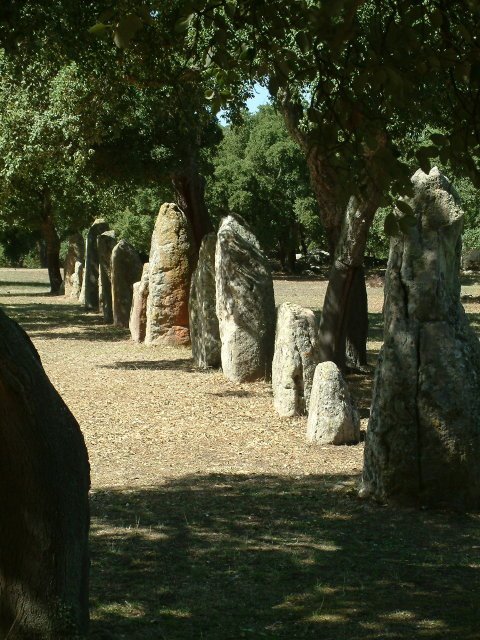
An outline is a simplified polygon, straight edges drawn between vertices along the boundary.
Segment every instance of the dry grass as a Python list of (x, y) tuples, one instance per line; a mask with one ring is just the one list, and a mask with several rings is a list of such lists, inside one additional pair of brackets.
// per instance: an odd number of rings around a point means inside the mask
[[(479, 638), (478, 598), (480, 559), (479, 517), (380, 508), (357, 501), (355, 487), (362, 465), (363, 447), (315, 447), (304, 442), (305, 418), (281, 420), (273, 411), (268, 384), (232, 385), (217, 372), (199, 372), (192, 367), (189, 350), (132, 345), (127, 332), (103, 325), (99, 317), (64, 299), (48, 296), (44, 271), (0, 271), (0, 299), (9, 314), (19, 320), (28, 331), (40, 353), (46, 371), (80, 423), (87, 443), (92, 469), (92, 636), (98, 638), (222, 640), (240, 638), (466, 638)], [(277, 302), (289, 300), (320, 309), (326, 284), (320, 281), (284, 280), (275, 282)], [(380, 345), (382, 291), (376, 280), (369, 289), (372, 361)], [(351, 378), (365, 420), (368, 411), (371, 375)], [(479, 330), (479, 283), (466, 280), (467, 310)]]

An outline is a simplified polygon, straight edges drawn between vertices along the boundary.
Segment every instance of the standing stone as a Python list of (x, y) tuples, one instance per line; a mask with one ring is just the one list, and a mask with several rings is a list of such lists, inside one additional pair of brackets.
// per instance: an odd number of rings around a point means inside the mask
[(428, 175), (419, 170), (413, 175), (414, 196), (410, 204), (414, 208), (416, 223), (404, 234), (392, 238), (385, 284), (384, 340), (375, 377), (371, 413), (366, 440), (363, 484), (360, 495), (406, 503), (478, 509), (480, 505), (480, 344), (469, 324), (461, 303), (459, 274), (463, 215), (458, 196), (447, 178), (434, 167)]
[(77, 263), (83, 264), (85, 256), (85, 245), (83, 237), (80, 232), (69, 237), (69, 244), (64, 264), (64, 288), (65, 296), (77, 299), (79, 298), (81, 287), (81, 281), (79, 288), (78, 283), (79, 268), (77, 267)]
[(133, 296), (129, 324), (132, 340), (139, 343), (144, 342), (146, 333), (147, 313), (147, 303), (149, 288), (149, 263), (143, 264), (143, 270), (141, 280), (133, 284)]
[(153, 344), (164, 342), (176, 345), (190, 344), (188, 306), (190, 282), (195, 260), (195, 253), (192, 232), (186, 216), (176, 204), (166, 203), (161, 206), (153, 233), (150, 254), (150, 268), (149, 291), (147, 306), (147, 314), (146, 343)]
[(273, 354), (275, 329), (275, 307), (272, 277), (267, 259), (264, 255), (256, 238), (241, 219), (230, 216), (223, 219), (218, 234), (215, 259), (217, 307), (221, 340), (221, 358), (224, 375), (235, 383), (270, 378)]
[(111, 272), (111, 258), (113, 249), (116, 244), (116, 238), (114, 230), (107, 231), (99, 235), (97, 239), (97, 245), (99, 265), (99, 306), (104, 318), (105, 322), (110, 324), (113, 323), (112, 293)]
[(203, 240), (200, 248), (197, 266), (192, 277), (189, 302), (190, 333), (193, 358), (195, 365), (200, 368), (219, 367), (221, 362), (221, 345), (218, 320), (216, 312), (215, 263), (216, 234), (213, 232), (206, 235)]
[(314, 376), (310, 399), (307, 426), (307, 440), (319, 444), (329, 444), (340, 445), (357, 443), (360, 438), (360, 422), (358, 413), (349, 392), (348, 387), (339, 369), (335, 363), (327, 361), (317, 365)]
[(315, 369), (320, 359), (316, 320), (313, 311), (290, 303), (284, 303), (278, 308), (275, 341), (275, 349), (272, 367), (272, 383), (274, 406), (279, 415), (287, 417), (304, 414), (308, 411), (311, 390)]
[(102, 219), (96, 219), (87, 234), (86, 247), (85, 264), (82, 291), (80, 299), (87, 309), (98, 311), (99, 307), (99, 287), (98, 283), (99, 273), (99, 268), (97, 242), (97, 237), (101, 234), (109, 229), (108, 223)]
[(113, 318), (113, 322), (115, 326), (128, 327), (133, 295), (133, 284), (141, 278), (143, 266), (141, 259), (137, 251), (126, 241), (122, 239), (112, 250), (111, 261), (112, 298)]
[(89, 467), (87, 450), (78, 423), (48, 379), (35, 348), (22, 328), (0, 311), (0, 402), (2, 409), (0, 417), (0, 638), (4, 640), (64, 640), (86, 637), (88, 622), (88, 591)]
[(71, 297), (75, 298), (80, 300), (80, 297), (82, 289), (83, 281), (84, 269), (84, 265), (82, 261), (76, 261), (75, 263), (74, 272), (71, 278), (71, 284), (72, 288), (71, 291)]

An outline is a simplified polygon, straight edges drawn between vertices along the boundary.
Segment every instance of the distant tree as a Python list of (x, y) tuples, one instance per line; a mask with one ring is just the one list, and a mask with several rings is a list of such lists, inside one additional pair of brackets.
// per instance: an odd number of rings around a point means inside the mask
[[(95, 150), (95, 162), (102, 172), (116, 175), (118, 179), (135, 179), (139, 185), (156, 175), (157, 181), (169, 177), (176, 199), (190, 220), (198, 245), (203, 234), (211, 228), (204, 200), (204, 166), (202, 149), (218, 143), (219, 137), (218, 127), (205, 99), (206, 85), (183, 42), (174, 35), (174, 25), (181, 1), (172, 1), (156, 12), (127, 2), (114, 5), (104, 0), (87, 0), (81, 3), (70, 3), (54, 0), (47, 5), (29, 0), (13, 5), (0, 28), (0, 40), (5, 42), (12, 57), (16, 57), (21, 65), (34, 58), (41, 59), (48, 69), (57, 68), (74, 60), (88, 83), (93, 85), (93, 100), (99, 116), (97, 123), (109, 112), (111, 120), (118, 119), (112, 130), (95, 128), (100, 135)], [(102, 38), (108, 31), (106, 24), (119, 26), (115, 31), (115, 46), (111, 47)], [(155, 31), (138, 29), (143, 23), (150, 24), (155, 18), (158, 27)], [(94, 31), (98, 38), (88, 32), (97, 18), (101, 20)], [(140, 170), (135, 174), (132, 157), (136, 154)], [(122, 108), (135, 95), (136, 107)], [(19, 47), (12, 46), (11, 31), (15, 33)], [(126, 50), (134, 35), (138, 37), (136, 44)], [(95, 93), (95, 86), (103, 84), (101, 93)], [(78, 120), (81, 124), (84, 118), (80, 112)]]
[(237, 212), (251, 224), (264, 247), (269, 250), (275, 250), (279, 256), (283, 267), (292, 272), (295, 266), (295, 255), (299, 247), (307, 243), (307, 227), (302, 223), (316, 218), (315, 204), (309, 182), (308, 171), (303, 155), (287, 131), (283, 119), (272, 106), (262, 106), (256, 115), (245, 114), (243, 125), (236, 127), (227, 127), (224, 132), (224, 138), (213, 160), (215, 171), (209, 181), (208, 201), (213, 215), (218, 217), (225, 211)]
[(58, 293), (62, 282), (59, 258), (60, 241), (59, 228), (69, 228), (75, 219), (75, 226), (85, 224), (91, 214), (88, 205), (95, 197), (95, 188), (88, 167), (90, 151), (88, 141), (79, 137), (73, 138), (69, 136), (70, 117), (63, 109), (70, 77), (64, 74), (52, 74), (38, 65), (27, 67), (24, 74), (19, 76), (4, 54), (0, 54), (0, 111), (1, 115), (0, 138), (0, 218), (12, 226), (39, 232), (46, 243), (47, 264), (52, 293)]

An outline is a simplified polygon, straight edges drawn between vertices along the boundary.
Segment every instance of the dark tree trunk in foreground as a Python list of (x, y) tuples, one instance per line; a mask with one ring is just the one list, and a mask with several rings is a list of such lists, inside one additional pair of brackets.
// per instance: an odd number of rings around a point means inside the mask
[(347, 314), (346, 339), (346, 365), (359, 370), (367, 365), (367, 344), (369, 323), (368, 314), (368, 302), (364, 269), (362, 266), (356, 269), (349, 298), (349, 308)]
[(172, 180), (176, 195), (176, 202), (185, 214), (191, 225), (195, 241), (197, 254), (198, 253), (202, 239), (208, 233), (213, 230), (213, 228), (205, 201), (205, 179), (199, 172), (197, 160), (193, 152), (185, 161), (183, 171), (177, 173), (172, 176)]
[(312, 188), (319, 206), (319, 213), (328, 241), (328, 247), (332, 263), (322, 314), (320, 341), (323, 361), (330, 360), (335, 362), (341, 369), (345, 369), (347, 361), (354, 367), (360, 367), (366, 364), (366, 346), (368, 330), (368, 312), (363, 261), (367, 236), (376, 208), (377, 195), (370, 184), (371, 198), (370, 202), (358, 203), (352, 199), (347, 203), (339, 196), (338, 177), (323, 154), (323, 150), (304, 133), (299, 125), (302, 112), (286, 93), (279, 97), (283, 113), (289, 132), (305, 153)]
[(37, 353), (27, 336), (19, 326), (0, 311), (0, 401), (2, 409), (0, 424), (0, 638), (11, 640), (63, 640), (84, 637), (88, 626), (88, 538), (89, 518), (88, 505), (89, 471), (87, 451), (78, 424), (46, 376)]
[(47, 192), (44, 196), (44, 201), (41, 226), (42, 235), (46, 246), (46, 261), (49, 277), (51, 290), (51, 294), (57, 295), (61, 293), (62, 283), (62, 278), (60, 268), (60, 240), (54, 224), (51, 202)]
[(368, 330), (368, 313), (363, 264), (363, 260), (368, 233), (377, 207), (373, 199), (366, 203), (360, 203), (351, 197), (345, 216), (342, 231), (337, 244), (335, 260), (331, 268), (328, 285), (325, 297), (320, 326), (320, 339), (321, 361), (333, 360), (341, 369), (346, 369), (347, 359), (347, 337), (349, 344), (349, 352), (354, 361), (354, 366), (366, 364), (366, 341)]

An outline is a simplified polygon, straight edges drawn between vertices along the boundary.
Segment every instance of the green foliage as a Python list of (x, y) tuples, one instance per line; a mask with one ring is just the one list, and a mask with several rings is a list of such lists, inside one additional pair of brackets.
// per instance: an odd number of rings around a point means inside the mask
[(8, 224), (0, 220), (0, 234), (1, 266), (19, 267), (24, 265), (24, 261), (29, 254), (34, 254), (38, 256), (37, 244), (39, 239), (39, 234), (17, 225)]
[(370, 230), (366, 248), (366, 256), (380, 260), (385, 260), (388, 258), (390, 239), (385, 233), (385, 220), (391, 211), (391, 207), (385, 207), (378, 210)]
[(1, 116), (0, 139), (0, 217), (11, 225), (20, 226), (33, 231), (40, 231), (47, 215), (53, 215), (59, 229), (84, 225), (92, 214), (89, 204), (95, 199), (95, 188), (90, 160), (93, 153), (92, 140), (95, 136), (88, 122), (94, 106), (83, 119), (79, 117), (79, 102), (88, 102), (86, 80), (79, 75), (76, 65), (63, 66), (58, 73), (33, 61), (19, 74), (15, 65), (3, 53), (0, 57), (0, 110)]
[[(463, 210), (465, 215), (464, 220), (463, 243), (465, 249), (473, 249), (480, 248), (480, 192), (468, 178), (451, 176), (452, 168), (439, 167), (446, 175), (451, 177), (455, 187), (460, 197)], [(397, 225), (392, 231), (394, 232), (389, 234), (385, 232), (385, 222), (388, 217), (393, 215), (391, 207), (383, 207), (377, 213), (375, 219), (371, 228), (367, 244), (366, 255), (380, 259), (387, 259), (389, 248), (389, 235), (394, 235), (403, 230)], [(405, 212), (409, 211), (405, 208)]]
[(21, 263), (23, 268), (27, 268), (36, 269), (41, 267), (40, 257), (39, 256), (38, 248), (30, 250), (22, 259)]
[(224, 138), (213, 161), (214, 173), (208, 184), (207, 197), (213, 216), (217, 219), (228, 212), (239, 214), (250, 223), (261, 243), (268, 250), (276, 250), (285, 256), (288, 252), (297, 251), (301, 241), (319, 243), (322, 238), (315, 201), (309, 185), (307, 168), (303, 155), (287, 131), (282, 117), (270, 106), (263, 106), (256, 115), (245, 115), (241, 126), (224, 129)]
[(480, 190), (476, 188), (468, 178), (462, 177), (454, 179), (454, 184), (462, 202), (462, 207), (465, 213), (464, 223), (463, 244), (466, 249), (480, 249)]
[(321, 249), (326, 251), (326, 241), (325, 232), (319, 215), (317, 202), (311, 194), (304, 197), (300, 197), (296, 198), (294, 205), (295, 216), (304, 232), (304, 239), (307, 249), (310, 251)]
[(128, 206), (124, 209), (118, 210), (112, 214), (106, 216), (111, 226), (115, 231), (118, 239), (125, 239), (136, 248), (139, 252), (145, 256), (149, 255), (152, 233), (159, 207), (163, 202), (171, 200), (171, 195), (165, 188), (140, 188), (134, 192), (128, 200)]
[[(367, 191), (378, 191), (386, 204), (411, 193), (410, 175), (419, 166), (428, 172), (432, 157), (442, 154), (473, 180), (479, 180), (479, 166), (475, 159), (480, 155), (477, 107), (480, 88), (480, 65), (476, 37), (480, 6), (470, 0), (439, 4), (424, 0), (403, 0), (390, 4), (349, 0), (319, 3), (307, 0), (290, 3), (279, 0), (256, 2), (241, 0), (227, 5), (216, 0), (199, 0), (193, 3), (186, 0), (177, 18), (180, 22), (188, 16), (184, 38), (198, 43), (198, 62), (215, 82), (209, 94), (213, 104), (229, 105), (232, 89), (240, 79), (267, 83), (270, 91), (289, 111), (291, 129), (307, 155), (319, 151), (324, 177), (330, 175), (328, 189), (332, 194), (330, 199), (343, 209), (352, 194), (361, 200)], [(410, 146), (407, 159), (400, 152), (413, 131), (415, 135), (428, 124), (443, 130), (423, 145)]]

